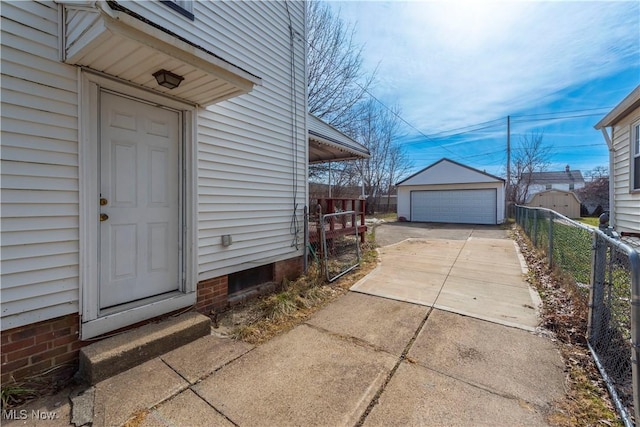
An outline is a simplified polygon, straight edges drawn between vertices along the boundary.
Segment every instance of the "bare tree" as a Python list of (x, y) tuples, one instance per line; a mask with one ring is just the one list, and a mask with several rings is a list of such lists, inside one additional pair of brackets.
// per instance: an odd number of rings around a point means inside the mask
[(362, 70), (362, 47), (354, 42), (355, 26), (343, 22), (338, 13), (334, 13), (329, 4), (315, 0), (308, 3), (307, 14), (308, 42), (308, 102), (309, 112), (342, 131), (369, 149), (371, 158), (364, 160), (315, 165), (310, 168), (310, 180), (328, 182), (331, 173), (332, 195), (340, 194), (340, 187), (352, 187), (363, 182), (370, 206), (379, 201), (380, 195), (389, 190), (397, 178), (407, 172), (411, 164), (403, 148), (397, 142), (400, 127), (399, 108), (389, 109), (368, 95), (375, 78), (375, 72), (369, 73)]
[(609, 211), (609, 183), (608, 168), (604, 166), (598, 166), (591, 170), (584, 173), (586, 176), (590, 177), (590, 181), (586, 182), (584, 187), (575, 191), (579, 198), (582, 204), (590, 215), (598, 215), (605, 211)]
[(591, 181), (602, 178), (607, 178), (609, 175), (608, 168), (605, 166), (597, 166), (590, 170), (585, 172), (585, 176), (589, 177)]
[(518, 204), (524, 204), (528, 195), (530, 186), (532, 182), (532, 173), (545, 171), (550, 163), (551, 154), (552, 150), (550, 145), (543, 144), (543, 133), (539, 133), (535, 131), (527, 135), (521, 136), (519, 143), (512, 156), (512, 170), (513, 175), (508, 198), (511, 202)]
[(346, 130), (357, 115), (355, 106), (366, 97), (367, 91), (374, 80), (375, 72), (367, 73), (362, 69), (362, 54), (364, 47), (354, 42), (355, 26), (345, 24), (338, 13), (334, 13), (329, 4), (316, 0), (308, 2), (307, 11), (308, 65), (308, 108), (310, 113), (341, 130)]
[(368, 100), (363, 106), (355, 133), (356, 138), (369, 149), (370, 158), (356, 162), (356, 172), (361, 176), (368, 201), (368, 205), (372, 207), (378, 205), (384, 192), (388, 194), (396, 179), (406, 173), (411, 167), (411, 163), (404, 149), (397, 141), (400, 136), (401, 124), (399, 117), (400, 107), (389, 109), (374, 100)]

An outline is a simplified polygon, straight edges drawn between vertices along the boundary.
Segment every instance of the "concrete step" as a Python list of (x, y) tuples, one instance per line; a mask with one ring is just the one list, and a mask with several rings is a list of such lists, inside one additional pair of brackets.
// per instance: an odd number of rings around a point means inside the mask
[(211, 334), (211, 323), (209, 317), (193, 312), (189, 312), (176, 317), (145, 325), (89, 345), (80, 350), (79, 375), (80, 379), (92, 385), (101, 381), (191, 342), (199, 338)]

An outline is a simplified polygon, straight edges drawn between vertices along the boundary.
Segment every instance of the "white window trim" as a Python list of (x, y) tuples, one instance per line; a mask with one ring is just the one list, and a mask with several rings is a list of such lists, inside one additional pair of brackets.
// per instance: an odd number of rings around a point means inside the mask
[[(631, 124), (629, 144), (629, 193), (640, 193), (640, 187), (636, 188), (634, 186), (635, 181), (636, 177), (635, 174), (636, 172), (634, 166), (637, 158), (640, 158), (640, 147), (636, 147), (636, 139), (640, 137), (640, 120), (637, 120)], [(640, 170), (636, 171), (640, 174)]]
[[(101, 75), (79, 69), (79, 199), (80, 291), (81, 339), (90, 338), (194, 304), (196, 300), (197, 276), (197, 232), (197, 112), (195, 106)], [(97, 224), (99, 199), (98, 170), (98, 132), (99, 118), (98, 113), (99, 93), (102, 88), (182, 111), (182, 137), (184, 142), (183, 171), (183, 239), (184, 279), (180, 291), (166, 298), (160, 299), (150, 299), (146, 304), (129, 307), (117, 312), (101, 315), (98, 308), (99, 263), (98, 254), (99, 237)]]
[(191, 20), (194, 20), (193, 7), (193, 0), (161, 0), (162, 4), (163, 3), (178, 13), (186, 17)]

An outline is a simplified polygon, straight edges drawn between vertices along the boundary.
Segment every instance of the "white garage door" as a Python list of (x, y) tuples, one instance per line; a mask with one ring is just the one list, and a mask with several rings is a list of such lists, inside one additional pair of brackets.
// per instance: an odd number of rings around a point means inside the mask
[(479, 189), (475, 190), (443, 190), (411, 191), (411, 221), (424, 222), (437, 222), (483, 224), (497, 224), (497, 191), (493, 189)]

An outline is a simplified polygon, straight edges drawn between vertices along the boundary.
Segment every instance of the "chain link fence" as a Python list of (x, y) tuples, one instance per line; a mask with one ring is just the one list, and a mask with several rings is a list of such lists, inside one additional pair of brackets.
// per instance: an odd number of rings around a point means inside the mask
[[(356, 225), (356, 218), (355, 211), (349, 211), (337, 213), (322, 215), (322, 250), (327, 280), (331, 282), (358, 266), (360, 262), (359, 237)], [(340, 230), (353, 230), (353, 234), (344, 234)]]
[(589, 348), (608, 387), (613, 400), (625, 424), (629, 426), (633, 425), (632, 417), (640, 418), (638, 414), (639, 385), (640, 381), (637, 370), (640, 335), (640, 254), (630, 246), (607, 234), (612, 234), (610, 230), (601, 230), (578, 223), (548, 209), (516, 206), (516, 220), (535, 246), (547, 255), (550, 269), (556, 267), (573, 277), (579, 295), (588, 299), (589, 313), (587, 336)]
[(360, 244), (363, 240), (366, 229), (364, 222), (364, 201), (357, 199), (318, 199), (313, 209), (305, 214), (305, 227), (307, 239), (305, 273), (313, 269), (322, 272), (330, 283), (358, 266), (360, 262)]

